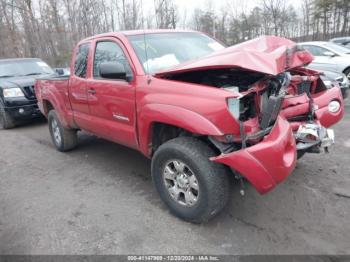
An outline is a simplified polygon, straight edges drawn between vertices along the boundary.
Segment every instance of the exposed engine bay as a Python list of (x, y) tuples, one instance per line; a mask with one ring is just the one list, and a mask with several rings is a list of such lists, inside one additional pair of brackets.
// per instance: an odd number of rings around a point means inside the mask
[(228, 106), (230, 111), (236, 119), (242, 122), (258, 117), (261, 129), (265, 129), (270, 126), (273, 125), (280, 111), (286, 91), (286, 89), (289, 85), (291, 80), (291, 75), (287, 71), (276, 76), (268, 76), (262, 73), (244, 70), (234, 69), (214, 69), (216, 70), (193, 71), (176, 74), (167, 78), (173, 80), (199, 84), (221, 88), (236, 94), (237, 98), (228, 99)]
[[(263, 137), (269, 133), (277, 118), (281, 111), (303, 104), (306, 109), (299, 115), (285, 116), (289, 122), (294, 122), (303, 123), (298, 130), (294, 130), (298, 150), (303, 151), (318, 152), (321, 147), (327, 149), (330, 145), (334, 143), (334, 135), (332, 131), (321, 126), (314, 117), (314, 113), (315, 107), (313, 101), (312, 95), (327, 89), (319, 75), (313, 74), (306, 69), (291, 70), (272, 76), (257, 72), (239, 69), (229, 69), (210, 69), (206, 70), (185, 72), (172, 75), (165, 77), (172, 80), (192, 83), (214, 87), (221, 88), (233, 93), (236, 96), (228, 99), (228, 108), (233, 117), (238, 120), (241, 126), (240, 148), (252, 145), (260, 141)], [(257, 118), (259, 125), (259, 131), (252, 134), (245, 134), (244, 123)], [(226, 151), (230, 151), (227, 146), (223, 147)]]

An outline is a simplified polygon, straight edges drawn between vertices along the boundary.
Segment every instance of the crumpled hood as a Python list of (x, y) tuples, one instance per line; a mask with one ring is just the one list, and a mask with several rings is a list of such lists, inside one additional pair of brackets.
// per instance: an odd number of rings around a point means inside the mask
[(286, 70), (308, 64), (313, 60), (313, 56), (306, 50), (299, 50), (296, 43), (288, 39), (274, 36), (262, 36), (215, 52), (207, 56), (180, 64), (167, 70), (156, 73), (155, 76), (161, 77), (189, 71), (195, 71), (219, 68), (237, 68), (264, 73), (271, 75), (276, 75)]

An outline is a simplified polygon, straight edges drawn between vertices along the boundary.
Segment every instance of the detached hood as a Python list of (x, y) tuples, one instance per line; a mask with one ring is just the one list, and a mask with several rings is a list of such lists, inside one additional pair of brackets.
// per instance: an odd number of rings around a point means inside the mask
[(262, 36), (215, 52), (207, 56), (180, 64), (167, 70), (156, 73), (155, 76), (168, 76), (183, 72), (222, 68), (237, 68), (264, 73), (271, 75), (276, 75), (286, 70), (308, 64), (313, 60), (313, 56), (308, 52), (304, 50), (300, 50), (295, 42), (284, 38), (273, 36)]

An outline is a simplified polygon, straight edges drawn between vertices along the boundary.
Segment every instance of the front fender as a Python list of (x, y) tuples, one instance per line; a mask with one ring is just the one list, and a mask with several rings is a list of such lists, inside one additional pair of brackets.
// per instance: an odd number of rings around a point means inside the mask
[(138, 126), (139, 128), (140, 145), (140, 149), (145, 155), (150, 156), (151, 152), (149, 146), (152, 140), (152, 125), (157, 122), (171, 125), (182, 128), (192, 133), (203, 135), (221, 136), (224, 135), (212, 122), (203, 116), (197, 113), (187, 109), (180, 107), (171, 105), (163, 104), (148, 104), (143, 106), (141, 112), (139, 112)]

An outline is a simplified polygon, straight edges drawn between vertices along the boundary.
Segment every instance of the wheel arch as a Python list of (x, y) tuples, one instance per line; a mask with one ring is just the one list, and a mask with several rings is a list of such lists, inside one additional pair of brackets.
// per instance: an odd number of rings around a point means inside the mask
[(49, 100), (45, 99), (42, 100), (43, 112), (46, 117), (47, 117), (50, 111), (55, 109), (53, 105)]
[[(223, 134), (211, 121), (196, 112), (176, 106), (161, 104), (150, 104), (145, 106), (144, 106), (139, 118), (140, 149), (146, 156), (151, 157), (155, 149), (162, 143), (170, 139), (180, 135), (203, 136), (222, 136)], [(159, 136), (159, 132), (165, 131), (163, 130), (172, 132), (165, 137)], [(153, 145), (158, 141), (159, 144)]]

